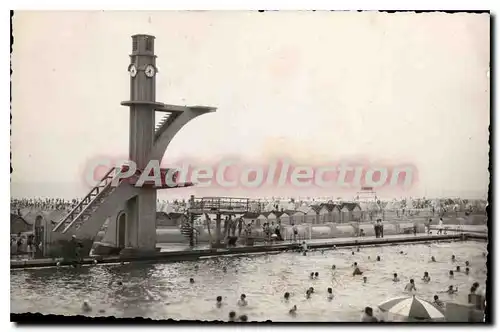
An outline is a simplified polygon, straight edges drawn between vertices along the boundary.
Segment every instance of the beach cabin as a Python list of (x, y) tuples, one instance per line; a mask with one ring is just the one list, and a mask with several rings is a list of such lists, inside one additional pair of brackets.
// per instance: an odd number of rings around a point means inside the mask
[(16, 234), (20, 233), (29, 232), (33, 230), (33, 226), (29, 223), (22, 217), (18, 215), (14, 214), (11, 213), (11, 234)]
[(256, 227), (263, 227), (261, 226), (265, 223), (267, 223), (267, 215), (270, 213), (266, 212), (263, 212), (262, 214), (261, 212), (257, 218), (255, 223)]
[(332, 222), (336, 223), (340, 223), (341, 221), (341, 206), (338, 204), (333, 203), (333, 207), (331, 212), (332, 216)]
[(325, 223), (330, 222), (330, 219), (331, 215), (330, 214), (331, 210), (331, 206), (327, 204), (322, 204), (317, 208), (319, 208), (318, 217), (318, 223), (321, 224)]
[(284, 210), (285, 211), (281, 212), (281, 217), (280, 215), (279, 219), (282, 225), (289, 225), (291, 220), (291, 216)]
[(359, 205), (362, 212), (361, 220), (364, 221), (374, 222), (378, 217), (383, 218), (382, 214), (382, 210), (379, 205), (375, 202), (360, 202)]
[(342, 223), (346, 223), (352, 221), (360, 221), (361, 219), (362, 212), (361, 208), (358, 203), (350, 202), (346, 203), (343, 203), (340, 210), (341, 212), (341, 221)]
[(352, 205), (350, 205), (351, 213), (351, 220), (356, 221), (361, 221), (362, 217), (362, 211), (358, 203), (352, 203)]
[(296, 224), (301, 224), (305, 222), (305, 213), (300, 211), (295, 211), (295, 213), (293, 215), (293, 223)]
[(334, 222), (338, 222), (340, 219), (340, 210), (337, 204), (331, 203), (324, 203), (320, 205), (321, 209), (319, 213), (319, 222), (321, 223)]
[(277, 224), (280, 219), (281, 215), (284, 213), (279, 211), (274, 211), (272, 212), (268, 212), (267, 217), (267, 222), (271, 225), (274, 221), (274, 224)]
[[(286, 213), (289, 217), (289, 223), (287, 224), (299, 224), (303, 222), (303, 219), (304, 213), (296, 210), (285, 210), (284, 213)], [(283, 221), (283, 216), (282, 219)]]
[(242, 215), (242, 217), (244, 221), (245, 224), (250, 224), (253, 220), (255, 226), (258, 222), (258, 218), (260, 215), (260, 213), (254, 212), (246, 212), (246, 213)]
[(319, 210), (319, 207), (317, 206), (309, 206), (307, 210), (307, 212), (305, 212), (304, 222), (307, 223), (312, 224), (316, 224)]

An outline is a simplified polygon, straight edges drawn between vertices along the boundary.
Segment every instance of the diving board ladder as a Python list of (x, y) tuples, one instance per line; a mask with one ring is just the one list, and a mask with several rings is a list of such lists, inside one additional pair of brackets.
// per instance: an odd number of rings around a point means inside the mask
[[(92, 214), (116, 188), (116, 186), (112, 186), (112, 181), (119, 171), (119, 169), (113, 167), (107, 172), (99, 182), (68, 214), (61, 219), (53, 229), (54, 232), (66, 233), (69, 229), (73, 227), (76, 229), (80, 228)], [(116, 169), (117, 173), (113, 173)]]

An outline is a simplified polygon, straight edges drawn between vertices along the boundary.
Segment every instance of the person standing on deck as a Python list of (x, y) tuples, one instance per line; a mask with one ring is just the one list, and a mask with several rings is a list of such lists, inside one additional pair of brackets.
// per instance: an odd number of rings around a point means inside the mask
[(292, 224), (293, 238), (293, 242), (296, 242), (297, 240), (298, 233), (298, 229), (296, 225), (293, 222)]
[(279, 220), (277, 226), (276, 224), (275, 232), (274, 232), (277, 236), (277, 240), (279, 241), (283, 241), (283, 239), (281, 235), (281, 223)]
[(439, 221), (438, 232), (436, 233), (441, 234), (442, 234), (443, 230), (443, 220), (441, 217)]
[(236, 219), (232, 219), (231, 222), (231, 234), (233, 237), (236, 236), (236, 235), (237, 220)]

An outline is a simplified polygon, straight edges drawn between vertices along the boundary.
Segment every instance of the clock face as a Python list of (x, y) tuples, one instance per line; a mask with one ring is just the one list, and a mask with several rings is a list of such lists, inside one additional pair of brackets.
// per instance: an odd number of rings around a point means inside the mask
[(154, 67), (155, 66), (149, 65), (147, 67), (146, 65), (145, 72), (146, 76), (151, 78), (152, 77), (155, 75), (155, 71), (156, 71)]
[(135, 77), (137, 74), (137, 69), (135, 65), (130, 65), (129, 68), (129, 72), (131, 76), (131, 77)]

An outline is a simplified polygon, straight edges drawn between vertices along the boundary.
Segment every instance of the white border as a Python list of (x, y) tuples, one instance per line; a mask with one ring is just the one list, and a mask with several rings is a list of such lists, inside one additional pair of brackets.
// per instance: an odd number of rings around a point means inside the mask
[[(239, 1), (233, 0), (221, 1), (209, 0), (149, 1), (145, 0), (139, 1), (124, 0), (117, 2), (103, 0), (73, 1), (32, 1), (1, 2), (2, 7), (2, 41), (1, 46), (6, 49), (1, 53), (5, 59), (1, 68), (3, 72), (2, 88), (0, 91), (4, 107), (0, 124), (2, 131), (0, 142), (2, 164), (4, 171), (0, 173), (0, 189), (2, 193), (0, 205), (2, 216), (7, 217), (10, 207), (7, 199), (10, 195), (10, 180), (5, 170), (9, 167), (10, 142), (7, 134), (10, 128), (9, 103), (9, 89), (10, 76), (6, 65), (8, 56), (10, 57), (7, 29), (10, 25), (10, 17), (7, 9), (21, 9), (28, 10), (42, 9), (47, 10), (52, 9), (105, 9), (152, 10), (156, 9), (183, 10), (189, 9), (206, 10), (224, 9), (239, 10), (275, 9), (288, 10), (306, 9), (329, 10), (333, 9), (340, 10), (376, 10), (381, 9), (396, 10), (490, 10), (497, 14), (500, 2), (491, 0), (477, 1), (456, 0), (452, 1), (434, 0), (406, 1), (386, 1), (354, 0), (349, 1), (293, 0), (274, 1), (268, 0)], [(10, 276), (8, 258), (9, 249), (8, 232), (4, 232), (4, 240), (0, 242), (3, 249), (2, 261), (3, 272), (1, 276), (4, 287), (0, 287), (2, 293), (0, 297), (2, 304), (2, 327), (14, 328), (10, 322), (10, 293), (6, 285), (10, 284)], [(460, 327), (453, 326), (453, 330), (465, 330), (468, 326)], [(106, 327), (107, 331), (120, 329), (123, 327)], [(104, 327), (92, 327), (92, 331), (104, 330)], [(500, 227), (496, 227), (494, 238), (498, 238), (498, 234)], [(184, 327), (192, 331), (200, 326)], [(329, 326), (322, 325), (319, 329), (328, 330)], [(497, 308), (494, 317), (500, 317)], [(297, 329), (314, 327), (298, 326)], [(492, 93), (498, 94), (498, 86)], [(268, 326), (263, 326), (258, 329), (268, 329)], [(344, 328), (335, 325), (336, 330)], [(35, 328), (25, 328), (25, 330), (35, 330)], [(223, 326), (213, 326), (213, 328), (220, 328)], [(69, 327), (80, 330), (84, 328)], [(498, 55), (495, 61), (498, 65)], [(176, 328), (172, 325), (169, 329)], [(498, 42), (498, 36), (494, 40)], [(499, 198), (494, 202), (495, 206)], [(498, 155), (500, 151), (495, 151)], [(162, 329), (166, 327), (157, 327)]]

